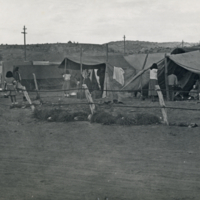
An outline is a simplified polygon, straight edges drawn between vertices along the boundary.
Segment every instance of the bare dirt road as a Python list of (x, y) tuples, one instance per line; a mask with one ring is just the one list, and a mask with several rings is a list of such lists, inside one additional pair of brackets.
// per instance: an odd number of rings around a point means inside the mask
[[(87, 122), (72, 122), (68, 123), (40, 122), (32, 118), (30, 109), (10, 109), (6, 106), (0, 105), (0, 200), (61, 200), (65, 199), (70, 200), (93, 200), (97, 199), (102, 200), (106, 197), (110, 200), (199, 200), (200, 198), (200, 127), (193, 128), (173, 126), (156, 125), (142, 126), (130, 126), (126, 127), (117, 125), (109, 126)], [(171, 110), (169, 114), (170, 119), (175, 119), (188, 122), (193, 122), (200, 124), (199, 112)], [(181, 103), (186, 107), (193, 106), (193, 104)], [(7, 100), (2, 98), (0, 102), (5, 104)]]

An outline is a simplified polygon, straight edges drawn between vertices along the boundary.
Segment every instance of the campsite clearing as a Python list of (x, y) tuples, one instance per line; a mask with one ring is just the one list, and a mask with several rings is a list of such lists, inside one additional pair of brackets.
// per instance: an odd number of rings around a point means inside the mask
[[(187, 127), (158, 125), (140, 126), (121, 126), (115, 125), (109, 126), (87, 122), (88, 121), (63, 123), (38, 121), (33, 118), (30, 108), (21, 109), (17, 108), (13, 109), (9, 109), (9, 100), (5, 98), (1, 98), (0, 113), (1, 126), (0, 131), (0, 199), (15, 199), (60, 200), (64, 199), (77, 200), (91, 200), (96, 199), (103, 200), (106, 196), (110, 200), (136, 199), (155, 200), (196, 200), (200, 198), (200, 161), (199, 157), (200, 151), (199, 143), (200, 137), (200, 127), (191, 128)], [(148, 111), (162, 117), (160, 108), (135, 108), (138, 106), (159, 106), (158, 102), (153, 103), (148, 100), (143, 101), (133, 98), (124, 102), (123, 108), (115, 107), (113, 111), (135, 113)], [(168, 109), (169, 122), (184, 122), (200, 124), (199, 111), (186, 110)], [(199, 109), (199, 104), (195, 101), (182, 101), (178, 102), (166, 102), (167, 106)], [(65, 98), (61, 99), (66, 103), (70, 103), (79, 101), (73, 98)], [(52, 93), (47, 93), (42, 95), (51, 96), (51, 101), (55, 98)], [(132, 108), (125, 107), (127, 105), (132, 105)], [(21, 96), (17, 96), (20, 102)]]

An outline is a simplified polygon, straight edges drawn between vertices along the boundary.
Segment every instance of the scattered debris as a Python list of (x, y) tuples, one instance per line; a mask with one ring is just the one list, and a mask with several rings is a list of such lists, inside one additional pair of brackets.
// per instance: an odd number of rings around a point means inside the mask
[(183, 127), (194, 128), (199, 126), (195, 123), (191, 123), (182, 122), (178, 123), (170, 123), (170, 126), (178, 126)]
[(172, 132), (169, 132), (169, 135), (176, 136), (176, 134)]

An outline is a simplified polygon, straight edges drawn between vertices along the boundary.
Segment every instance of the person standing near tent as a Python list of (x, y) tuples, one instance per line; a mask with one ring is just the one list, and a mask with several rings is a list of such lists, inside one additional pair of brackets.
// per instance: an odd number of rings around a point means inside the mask
[(70, 75), (69, 70), (66, 70), (66, 72), (63, 76), (64, 80), (63, 86), (64, 94), (65, 98), (66, 96), (69, 97), (70, 82), (71, 74)]
[(9, 70), (6, 74), (5, 83), (5, 87), (8, 92), (8, 96), (10, 97), (12, 104), (17, 104), (16, 97), (16, 86), (17, 82), (16, 81), (13, 77), (13, 73), (10, 71)]
[(105, 69), (103, 68), (101, 68), (97, 70), (97, 76), (99, 76), (99, 81), (101, 88), (102, 95), (103, 95), (104, 87), (105, 72)]
[(157, 75), (158, 67), (156, 63), (154, 63), (150, 68), (150, 76), (149, 87), (148, 96), (151, 97), (152, 102), (155, 102), (155, 98), (157, 95), (157, 93), (155, 89), (155, 85), (158, 85), (158, 80)]
[(195, 86), (197, 90), (198, 96), (199, 101), (200, 99), (200, 74), (195, 83)]
[(173, 71), (169, 76), (168, 74), (168, 83), (169, 93), (169, 97), (170, 101), (174, 101), (174, 95), (175, 89), (178, 85), (178, 81), (177, 77), (174, 73)]
[[(19, 67), (15, 67), (13, 71), (13, 76), (17, 83), (16, 84), (16, 89), (20, 90), (19, 91), (24, 89), (24, 88), (21, 84), (21, 77), (19, 71)], [(23, 100), (26, 101), (26, 97), (24, 96), (23, 95)]]

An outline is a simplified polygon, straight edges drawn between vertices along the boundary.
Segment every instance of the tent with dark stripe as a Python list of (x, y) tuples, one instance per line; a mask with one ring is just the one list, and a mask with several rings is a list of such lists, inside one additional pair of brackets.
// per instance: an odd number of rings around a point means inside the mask
[(38, 88), (41, 89), (57, 89), (57, 88), (61, 89), (62, 87), (63, 81), (62, 72), (58, 67), (58, 65), (53, 65), (50, 64), (46, 65), (18, 65), (14, 67), (19, 67), (19, 72), (21, 77), (21, 81), (22, 85), (26, 86), (27, 90), (31, 90), (35, 89), (33, 74), (35, 74), (37, 80)]
[(40, 61), (39, 63), (35, 63), (32, 61), (22, 61), (12, 60), (14, 61), (3, 62), (3, 78), (5, 78), (7, 71), (13, 71), (18, 66), (20, 75), (21, 79), (21, 84), (25, 86), (27, 90), (31, 90), (35, 89), (33, 74), (34, 73), (36, 77), (39, 89), (51, 89), (62, 88), (63, 79), (62, 74), (62, 70), (58, 68), (58, 64), (53, 63), (49, 62), (47, 64), (46, 60), (45, 62)]
[(105, 69), (104, 82), (104, 88), (103, 97), (109, 100), (117, 99), (118, 101), (120, 98), (118, 91), (124, 86), (121, 84), (113, 78), (113, 75), (114, 67), (123, 69), (124, 71), (124, 82), (126, 85), (126, 82), (134, 76), (136, 71), (134, 67), (126, 60), (124, 56), (120, 55), (116, 55), (118, 56), (109, 56), (107, 62), (105, 56), (83, 56), (81, 59), (80, 56), (72, 56), (74, 57), (69, 56), (64, 59), (59, 67), (60, 68), (66, 69), (70, 70), (70, 73), (73, 74), (75, 73), (79, 75), (76, 76), (80, 76), (81, 72), (81, 70), (88, 70), (92, 69), (97, 70), (103, 68)]
[[(166, 55), (166, 61), (168, 70), (168, 74), (169, 74), (173, 71), (176, 76), (177, 76), (179, 84), (183, 91), (188, 91), (193, 88), (192, 87), (199, 76), (200, 72), (200, 51), (196, 48), (188, 48), (184, 49), (176, 49), (170, 54)], [(135, 76), (121, 89), (124, 90), (136, 90), (140, 91), (142, 87), (143, 91), (144, 92), (142, 93), (147, 95), (149, 80), (149, 76), (150, 68), (153, 62), (158, 64), (158, 83), (161, 89), (165, 90), (166, 89), (165, 82), (165, 55), (163, 54), (150, 54), (148, 55), (143, 55), (143, 57), (143, 61), (145, 56), (149, 57), (153, 57), (156, 58), (151, 60), (153, 61), (148, 63), (148, 61), (147, 61), (145, 66), (142, 66), (141, 62), (139, 67), (137, 68), (137, 72)], [(142, 55), (138, 54), (139, 55), (132, 55), (131, 57), (130, 55), (128, 59), (133, 63), (138, 60), (142, 57)], [(156, 56), (157, 58), (154, 57)]]

